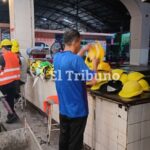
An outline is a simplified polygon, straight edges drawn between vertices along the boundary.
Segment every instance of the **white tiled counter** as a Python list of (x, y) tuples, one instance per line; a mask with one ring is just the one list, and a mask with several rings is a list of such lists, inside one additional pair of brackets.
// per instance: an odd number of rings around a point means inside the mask
[[(140, 104), (138, 105), (126, 106), (115, 102), (110, 99), (104, 98), (105, 97), (96, 96), (95, 99), (96, 104), (95, 107), (96, 114), (95, 120), (96, 124), (95, 125), (95, 132), (94, 136), (95, 140), (95, 150), (150, 150), (150, 103)], [(150, 98), (149, 101), (150, 102)]]
[[(55, 84), (53, 81), (44, 81), (40, 79), (37, 82), (33, 88), (34, 79), (29, 75), (28, 76), (25, 88), (25, 98), (30, 102), (43, 111), (43, 102), (46, 98), (47, 97), (52, 95), (56, 95), (56, 91)], [(85, 142), (88, 146), (92, 147), (92, 142), (93, 132), (94, 134), (93, 130), (94, 124), (93, 126), (94, 116), (93, 112), (94, 108), (94, 103), (93, 98), (89, 95), (88, 94), (89, 103), (89, 107), (90, 115), (89, 115), (87, 124), (85, 134)], [(59, 109), (58, 105), (54, 105), (53, 108), (53, 119), (59, 122)]]
[[(140, 104), (131, 106), (127, 105), (114, 101), (110, 98), (105, 98), (102, 96), (96, 96), (92, 97), (92, 95), (88, 93), (89, 109), (89, 115), (85, 131), (84, 142), (89, 146), (96, 150), (150, 150), (150, 97), (149, 99), (149, 103)], [(25, 95), (26, 99), (42, 110), (43, 110), (43, 101), (47, 96), (56, 95), (55, 83), (51, 81), (44, 81), (39, 79), (34, 87), (33, 86), (34, 81), (32, 77), (28, 75), (28, 79), (26, 85)], [(59, 123), (59, 110), (58, 105), (54, 105), (54, 113), (53, 118)]]

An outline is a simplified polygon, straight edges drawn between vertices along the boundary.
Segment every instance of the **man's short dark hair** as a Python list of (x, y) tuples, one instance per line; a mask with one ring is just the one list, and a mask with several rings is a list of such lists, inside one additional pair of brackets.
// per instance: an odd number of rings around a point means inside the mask
[(67, 31), (64, 33), (64, 44), (69, 45), (75, 40), (79, 38), (80, 38), (80, 34), (79, 31), (75, 30), (76, 29), (72, 29)]

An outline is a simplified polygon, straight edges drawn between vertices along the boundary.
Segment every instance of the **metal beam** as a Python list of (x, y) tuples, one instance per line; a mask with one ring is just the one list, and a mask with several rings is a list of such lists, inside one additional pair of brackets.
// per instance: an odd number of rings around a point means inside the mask
[[(67, 25), (62, 23), (62, 22), (57, 21), (50, 18), (47, 18), (47, 20), (52, 21), (65, 27), (69, 28), (71, 27)], [(36, 15), (36, 17), (41, 18), (44, 16), (38, 15)]]
[(75, 15), (71, 14), (68, 12), (62, 10), (58, 8), (54, 8), (52, 7), (39, 4), (34, 5), (37, 7), (44, 8), (48, 10), (52, 10), (60, 14), (73, 18), (76, 20), (77, 20), (82, 24), (89, 28), (90, 29), (94, 31), (96, 31), (100, 32), (102, 30), (95, 28), (95, 26), (90, 26), (92, 25), (88, 23), (83, 20), (79, 17), (78, 17)]

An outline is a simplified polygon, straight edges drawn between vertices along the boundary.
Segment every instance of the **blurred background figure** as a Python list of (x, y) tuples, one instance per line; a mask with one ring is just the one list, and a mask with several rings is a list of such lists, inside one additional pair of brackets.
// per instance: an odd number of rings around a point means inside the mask
[(14, 109), (14, 101), (16, 93), (16, 83), (19, 79), (20, 81), (20, 61), (17, 55), (13, 53), (12, 52), (11, 50), (12, 46), (12, 42), (10, 40), (6, 39), (5, 39), (1, 42), (1, 46), (0, 63), (0, 90), (6, 98), (6, 102), (7, 102), (10, 108), (8, 112), (6, 123), (12, 123), (16, 122), (18, 118)]

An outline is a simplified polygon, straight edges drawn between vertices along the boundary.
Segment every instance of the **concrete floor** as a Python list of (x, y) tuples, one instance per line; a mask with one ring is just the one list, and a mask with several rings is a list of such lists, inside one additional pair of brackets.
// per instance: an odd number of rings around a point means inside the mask
[[(27, 121), (33, 131), (41, 146), (43, 150), (58, 150), (59, 135), (59, 131), (56, 131), (51, 134), (51, 145), (48, 145), (47, 142), (47, 124), (45, 122), (46, 119), (36, 110), (31, 106), (29, 105), (27, 105), (27, 112), (26, 110)], [(10, 131), (16, 129), (24, 127), (24, 114), (18, 106), (16, 109), (16, 111), (20, 119), (17, 123), (9, 125), (5, 123), (7, 113), (1, 102), (0, 103), (0, 108), (2, 121), (7, 129), (8, 130)]]

